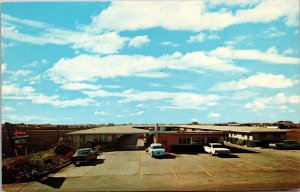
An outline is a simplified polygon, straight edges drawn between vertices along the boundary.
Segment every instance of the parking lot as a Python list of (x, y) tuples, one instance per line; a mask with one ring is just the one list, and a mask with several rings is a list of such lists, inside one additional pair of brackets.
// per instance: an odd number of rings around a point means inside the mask
[[(230, 157), (223, 157), (211, 156), (205, 153), (175, 154), (168, 154), (166, 158), (160, 159), (151, 158), (145, 151), (123, 151), (103, 152), (92, 165), (85, 165), (77, 167), (71, 165), (54, 174), (50, 175), (46, 180), (42, 181), (42, 185), (46, 185), (51, 188), (39, 188), (45, 190), (55, 189), (61, 191), (113, 191), (115, 190), (130, 191), (177, 190), (201, 190), (205, 191), (210, 190), (276, 190), (300, 189), (300, 150), (294, 150), (256, 149), (251, 151), (243, 150), (239, 150)], [(22, 191), (27, 189), (25, 185)]]

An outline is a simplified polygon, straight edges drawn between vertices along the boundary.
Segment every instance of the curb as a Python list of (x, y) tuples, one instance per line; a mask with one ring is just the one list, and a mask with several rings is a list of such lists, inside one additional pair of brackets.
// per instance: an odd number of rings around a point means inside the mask
[(73, 162), (69, 161), (64, 164), (54, 168), (54, 169), (49, 170), (42, 173), (37, 176), (38, 179), (36, 180), (38, 180), (48, 175), (56, 172), (68, 166)]

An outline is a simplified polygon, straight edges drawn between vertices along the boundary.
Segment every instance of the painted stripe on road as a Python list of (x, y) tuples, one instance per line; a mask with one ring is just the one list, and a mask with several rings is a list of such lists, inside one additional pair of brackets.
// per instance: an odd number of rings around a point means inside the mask
[(248, 175), (242, 172), (238, 169), (228, 165), (229, 164), (225, 164), (225, 166), (231, 169), (231, 171), (236, 171), (245, 176)]
[(243, 161), (241, 159), (241, 162), (243, 162), (249, 165), (257, 168), (262, 170), (275, 174), (279, 174), (275, 172), (265, 168), (257, 166), (257, 165), (250, 164), (249, 162)]
[(143, 167), (141, 167), (140, 170), (140, 178), (142, 181), (143, 177)]
[(197, 166), (204, 171), (208, 176), (213, 177), (213, 175), (211, 174), (205, 169), (200, 166)]
[(173, 171), (172, 167), (169, 167), (173, 174), (177, 179), (179, 179), (176, 174), (174, 170)]

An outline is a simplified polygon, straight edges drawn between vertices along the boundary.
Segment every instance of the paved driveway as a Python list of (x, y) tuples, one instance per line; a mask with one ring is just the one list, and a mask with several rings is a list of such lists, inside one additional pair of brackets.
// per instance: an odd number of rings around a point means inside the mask
[[(187, 154), (169, 154), (165, 159), (153, 159), (145, 151), (119, 151), (102, 153), (95, 164), (76, 167), (72, 164), (59, 172), (49, 176), (48, 181), (43, 181), (48, 187), (42, 188), (44, 192), (50, 189), (62, 191), (131, 191), (141, 190), (143, 191), (164, 190), (248, 190), (277, 190), (300, 189), (300, 151), (293, 150), (285, 151), (281, 151), (269, 149), (261, 149), (255, 153), (244, 151), (236, 154), (230, 158), (221, 158), (203, 153)], [(55, 184), (57, 188), (46, 188)], [(25, 185), (22, 191), (27, 190)]]

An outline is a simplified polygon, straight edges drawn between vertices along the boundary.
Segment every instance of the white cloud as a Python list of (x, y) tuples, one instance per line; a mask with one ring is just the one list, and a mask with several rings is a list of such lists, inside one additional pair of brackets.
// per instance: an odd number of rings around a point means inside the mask
[(185, 108), (199, 108), (205, 106), (207, 107), (216, 105), (217, 103), (221, 98), (217, 95), (209, 94), (211, 95), (204, 95), (191, 93), (179, 92), (174, 92), (152, 91), (147, 91), (143, 92), (130, 89), (131, 90), (126, 90), (122, 92), (108, 92), (103, 90), (91, 91), (83, 91), (81, 92), (91, 97), (118, 97), (123, 98), (118, 102), (120, 103), (124, 103), (136, 101), (137, 101), (162, 100), (168, 101), (174, 106), (172, 107)]
[(271, 38), (284, 36), (287, 33), (278, 30), (277, 28), (273, 27), (268, 27), (270, 28), (260, 30), (262, 34), (261, 36), (265, 38)]
[(5, 72), (6, 68), (6, 64), (1, 64), (1, 74), (3, 74)]
[(1, 17), (3, 20), (17, 23), (25, 25), (34, 27), (41, 28), (49, 27), (50, 26), (46, 24), (41, 22), (31, 20), (21, 19), (5, 14), (1, 13)]
[(193, 84), (187, 84), (189, 83), (180, 85), (173, 87), (175, 88), (183, 90), (194, 90), (195, 88)]
[(26, 65), (24, 65), (24, 68), (38, 67), (39, 66), (45, 65), (49, 62), (45, 59), (44, 59), (40, 61), (34, 61)]
[(141, 108), (146, 108), (148, 107), (143, 104), (139, 104), (134, 107)]
[(240, 91), (236, 92), (228, 98), (230, 99), (234, 99), (238, 100), (251, 98), (256, 96), (260, 94), (258, 92), (248, 91), (250, 90), (246, 90), (244, 91)]
[(208, 5), (213, 6), (223, 5), (232, 6), (238, 6), (236, 5), (243, 7), (248, 6), (252, 6), (257, 4), (262, 1), (260, 0), (253, 0), (249, 1), (241, 0), (206, 0), (206, 3), (208, 3)]
[(188, 40), (186, 41), (189, 43), (202, 42), (207, 39), (209, 40), (213, 40), (220, 39), (220, 37), (219, 36), (215, 34), (211, 34), (207, 35), (204, 33), (203, 32), (199, 33), (200, 34), (190, 36)]
[(224, 44), (230, 46), (241, 43), (242, 42), (248, 38), (249, 37), (242, 35), (238, 35), (240, 36), (236, 36), (231, 40), (224, 42)]
[(160, 45), (167, 46), (178, 47), (179, 45), (179, 44), (172, 42), (167, 41), (159, 43)]
[(38, 93), (35, 92), (35, 89), (30, 86), (20, 87), (14, 84), (9, 85), (5, 84), (2, 86), (2, 90), (3, 98), (8, 99), (25, 100), (29, 100), (33, 103), (38, 104), (48, 104), (57, 107), (61, 108), (75, 106), (88, 106), (95, 103), (95, 100), (90, 98), (85, 98), (67, 99), (63, 99), (59, 96), (57, 95), (49, 96)]
[(272, 97), (262, 98), (258, 98), (252, 101), (253, 102), (248, 102), (244, 107), (248, 109), (250, 109), (254, 111), (265, 110), (263, 109), (271, 108), (284, 110), (289, 109), (285, 106), (282, 106), (282, 104), (300, 104), (300, 96), (298, 95), (292, 95), (288, 96), (283, 93), (279, 93)]
[(220, 97), (216, 95), (201, 95), (189, 93), (181, 93), (176, 95), (171, 103), (175, 106), (185, 108), (196, 108), (204, 106), (214, 106), (216, 105), (218, 100), (220, 100)]
[(210, 90), (220, 91), (237, 90), (241, 90), (251, 88), (266, 88), (273, 89), (286, 88), (294, 86), (297, 82), (296, 80), (290, 79), (281, 74), (277, 75), (262, 73), (258, 73), (245, 79), (241, 79), (237, 81), (224, 82), (220, 83), (217, 84), (210, 88)]
[(2, 106), (2, 111), (7, 112), (11, 112), (15, 111), (15, 108), (7, 106)]
[(219, 113), (209, 113), (208, 116), (208, 118), (217, 118), (221, 116)]
[(144, 45), (148, 44), (150, 41), (149, 37), (146, 35), (142, 36), (137, 36), (133, 38), (131, 38), (128, 45), (133, 47), (137, 47), (138, 48), (143, 46)]
[(14, 84), (8, 85), (9, 84), (5, 84), (3, 85), (2, 86), (2, 94), (5, 95), (12, 95), (10, 94), (19, 95), (27, 95), (32, 93), (36, 90), (34, 88), (30, 86), (26, 86), (21, 88)]
[(290, 55), (296, 53), (296, 51), (295, 50), (291, 48), (288, 48), (281, 53), (285, 55)]
[(285, 0), (265, 0), (265, 1), (250, 3), (246, 0), (244, 3), (231, 1), (222, 1), (221, 3), (229, 5), (252, 5), (249, 7), (241, 9), (234, 12), (225, 9), (221, 10), (212, 11), (208, 9), (211, 4), (205, 4), (205, 1), (186, 1), (182, 2), (178, 1), (163, 1), (159, 3), (152, 1), (113, 1), (110, 6), (98, 15), (93, 17), (91, 26), (87, 27), (87, 30), (92, 31), (101, 31), (110, 30), (115, 31), (149, 29), (147, 28), (161, 27), (170, 30), (189, 30), (193, 31), (210, 30), (220, 30), (233, 25), (245, 23), (266, 23), (283, 18), (286, 25), (291, 26), (298, 26), (298, 15), (299, 13), (297, 0), (283, 1)]
[(233, 48), (227, 47), (220, 47), (216, 49), (211, 51), (210, 54), (217, 57), (227, 59), (249, 60), (254, 60), (266, 62), (274, 64), (300, 64), (300, 62), (299, 58), (289, 57), (283, 56), (278, 54), (275, 47), (271, 47), (265, 52), (260, 52), (262, 51), (251, 49), (253, 50), (234, 50)]
[(95, 85), (84, 83), (69, 83), (65, 84), (61, 86), (63, 89), (70, 90), (80, 90), (85, 89), (96, 90), (100, 88), (100, 87)]
[[(50, 44), (61, 45), (70, 45), (74, 49), (82, 49), (88, 52), (96, 53), (107, 54), (117, 53), (125, 44), (130, 38), (125, 37), (121, 37), (118, 33), (114, 32), (110, 32), (99, 34), (95, 34), (82, 31), (70, 31), (62, 29), (51, 27), (44, 27), (41, 29), (42, 33), (38, 35), (26, 34), (19, 31), (18, 27), (8, 22), (4, 18), (2, 29), (2, 33), (3, 37), (17, 41), (23, 42), (40, 45)], [(36, 22), (35, 20), (31, 22)]]
[(191, 119), (192, 122), (197, 122), (199, 121), (195, 118)]
[(99, 113), (99, 111), (95, 111), (94, 114), (97, 115), (104, 116), (108, 116), (112, 114), (109, 113), (104, 111), (100, 111)]
[(206, 36), (205, 33), (199, 33), (198, 35), (190, 36), (187, 42), (190, 43), (199, 42), (203, 42), (204, 41)]
[(129, 115), (134, 116), (138, 116), (144, 114), (144, 111), (139, 111), (137, 112), (132, 113)]
[(157, 78), (160, 77), (166, 77), (169, 75), (159, 71), (162, 69), (191, 70), (200, 68), (223, 72), (227, 71), (242, 72), (247, 71), (244, 68), (233, 65), (230, 61), (219, 59), (215, 57), (209, 56), (202, 52), (198, 51), (199, 52), (193, 52), (183, 55), (177, 52), (172, 55), (164, 55), (160, 57), (156, 57), (139, 55), (111, 55), (103, 57), (87, 55), (80, 55), (73, 58), (62, 58), (57, 62), (46, 72), (52, 81), (58, 83), (77, 82), (89, 80), (96, 78), (109, 78), (120, 77), (137, 76)]

